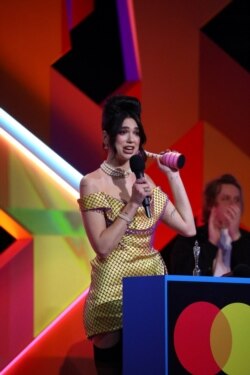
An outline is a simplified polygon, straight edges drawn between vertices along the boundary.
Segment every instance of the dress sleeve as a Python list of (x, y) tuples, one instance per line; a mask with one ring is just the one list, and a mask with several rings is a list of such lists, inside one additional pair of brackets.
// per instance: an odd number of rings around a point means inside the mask
[(169, 199), (168, 195), (164, 192), (162, 191), (160, 187), (156, 187), (154, 190), (153, 200), (154, 202), (154, 211), (157, 217), (160, 218), (164, 213), (166, 207), (169, 201)]
[(77, 200), (81, 212), (92, 210), (95, 211), (105, 211), (109, 209), (109, 204), (104, 193), (102, 192), (97, 192), (99, 193), (94, 193), (87, 196), (82, 197)]

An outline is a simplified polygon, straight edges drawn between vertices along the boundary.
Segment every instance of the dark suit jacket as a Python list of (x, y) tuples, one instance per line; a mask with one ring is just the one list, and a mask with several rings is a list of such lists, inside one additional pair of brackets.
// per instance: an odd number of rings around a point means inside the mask
[[(212, 272), (213, 262), (216, 256), (218, 248), (208, 241), (208, 228), (205, 224), (204, 226), (197, 227), (197, 234), (192, 237), (184, 237), (179, 235), (174, 238), (174, 240), (161, 251), (162, 256), (165, 261), (168, 268), (169, 274), (188, 275), (192, 275), (194, 267), (194, 263), (193, 248), (197, 239), (200, 247), (199, 266), (203, 275), (212, 276)], [(237, 266), (243, 264), (250, 267), (250, 232), (241, 229), (241, 236), (239, 240), (232, 242), (231, 270), (232, 270)]]

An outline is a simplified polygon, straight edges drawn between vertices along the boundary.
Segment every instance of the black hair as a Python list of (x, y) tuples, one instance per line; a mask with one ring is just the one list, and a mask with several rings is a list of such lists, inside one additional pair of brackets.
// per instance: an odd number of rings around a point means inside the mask
[(203, 218), (203, 222), (206, 223), (208, 222), (212, 207), (215, 206), (217, 197), (221, 190), (222, 185), (227, 184), (233, 185), (238, 189), (240, 193), (241, 203), (241, 207), (243, 210), (243, 195), (241, 186), (237, 180), (233, 175), (229, 174), (225, 174), (209, 182), (206, 186), (204, 191), (203, 202), (203, 210), (202, 214)]
[(143, 146), (146, 142), (146, 136), (141, 119), (141, 104), (138, 98), (131, 96), (117, 94), (108, 98), (105, 103), (104, 106), (102, 118), (102, 130), (106, 131), (109, 137), (109, 145), (116, 154), (115, 143), (116, 137), (120, 130), (123, 122), (127, 118), (133, 118), (137, 124), (139, 131), (140, 142), (139, 151), (144, 155)]

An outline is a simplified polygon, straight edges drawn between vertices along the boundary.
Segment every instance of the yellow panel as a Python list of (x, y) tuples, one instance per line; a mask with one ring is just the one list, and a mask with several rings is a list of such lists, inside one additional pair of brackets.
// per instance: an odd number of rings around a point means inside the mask
[(89, 258), (93, 257), (93, 253), (90, 247), (87, 248), (88, 241), (85, 238), (85, 243), (80, 238), (73, 243), (71, 239), (58, 236), (35, 236), (34, 265), (35, 272), (34, 291), (34, 335), (36, 336), (78, 296), (89, 286), (90, 280), (90, 269)]
[[(5, 171), (5, 183), (8, 188), (8, 194), (1, 194), (1, 203), (5, 209), (14, 219), (12, 223), (10, 217), (1, 213), (0, 219), (4, 221), (4, 226), (15, 238), (25, 238), (26, 234), (34, 239), (34, 336), (36, 336), (90, 285), (90, 261), (94, 254), (85, 234), (75, 194), (72, 196), (72, 190), (66, 188), (62, 179), (53, 177), (47, 169), (40, 168), (38, 163), (27, 153), (22, 153), (20, 148), (15, 147), (15, 143), (8, 143), (7, 137), (1, 145), (4, 150), (4, 156), (1, 160), (1, 170)], [(20, 222), (20, 226), (13, 225), (14, 221)], [(27, 231), (21, 229), (22, 225)]]
[(25, 208), (53, 208), (62, 210), (73, 209), (78, 210), (78, 206), (76, 200), (56, 182), (32, 161), (22, 154), (19, 150), (16, 149), (12, 152), (10, 152), (10, 157), (9, 180), (10, 184), (9, 188), (10, 192), (10, 204), (12, 207)]

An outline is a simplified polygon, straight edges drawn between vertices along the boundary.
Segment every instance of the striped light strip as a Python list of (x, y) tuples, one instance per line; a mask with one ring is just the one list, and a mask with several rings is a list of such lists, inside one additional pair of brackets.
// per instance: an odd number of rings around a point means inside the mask
[[(78, 189), (82, 175), (69, 164), (36, 137), (0, 107), (0, 137), (2, 137), (32, 162), (40, 168), (64, 189), (72, 195), (76, 200), (79, 196)], [(55, 325), (59, 323), (87, 294), (88, 290), (85, 290), (83, 294), (79, 296), (76, 300), (45, 329), (22, 351), (2, 370), (1, 374), (7, 374), (9, 369), (13, 369), (26, 354), (33, 347), (43, 338), (48, 335)]]
[[(65, 190), (76, 199), (79, 198), (79, 192), (60, 176), (56, 173), (42, 161), (15, 139), (4, 130), (0, 128), (0, 136), (2, 136), (6, 141), (12, 145), (26, 157), (42, 170), (56, 182), (59, 186)], [(80, 180), (79, 180), (78, 185), (79, 187), (79, 184)]]
[(49, 169), (53, 171), (63, 180), (67, 182), (71, 187), (77, 191), (79, 187), (79, 183), (82, 177), (80, 173), (68, 163), (29, 131), (0, 107), (0, 131), (1, 129), (5, 130), (5, 138), (7, 137), (6, 132), (9, 136), (8, 140), (14, 139), (16, 145), (22, 145), (24, 150), (25, 149), (31, 153), (29, 155), (33, 154), (36, 159), (41, 161), (43, 164), (47, 165)]

